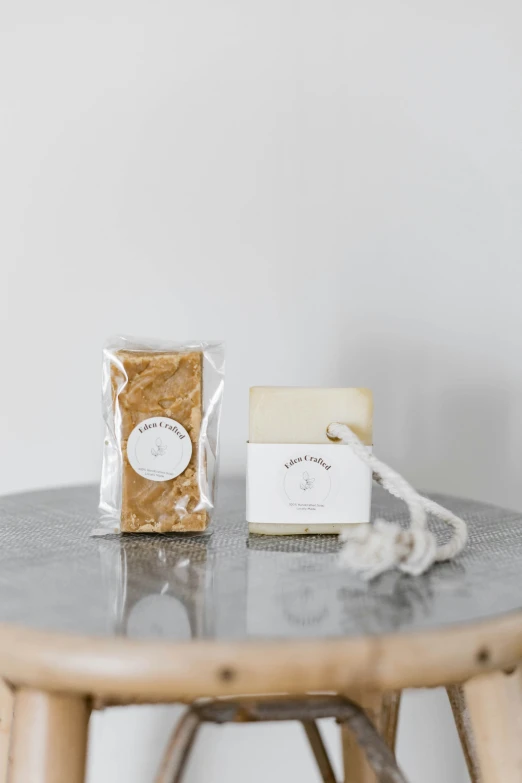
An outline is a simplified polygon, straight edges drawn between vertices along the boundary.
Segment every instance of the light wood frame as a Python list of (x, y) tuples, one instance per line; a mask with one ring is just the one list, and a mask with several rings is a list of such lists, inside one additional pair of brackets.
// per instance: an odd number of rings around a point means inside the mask
[[(254, 641), (234, 642), (198, 640), (184, 643), (133, 640), (121, 638), (85, 638), (0, 625), (0, 675), (16, 693), (16, 714), (10, 766), (10, 783), (81, 783), (90, 704), (189, 703), (203, 697), (230, 697), (253, 693), (260, 697), (282, 692), (297, 697), (314, 691), (344, 694), (364, 707), (383, 735), (396, 731), (396, 709), (386, 716), (386, 704), (391, 692), (397, 693), (406, 688), (458, 685), (465, 682), (463, 693), (469, 712), (483, 783), (492, 783), (497, 754), (506, 753), (504, 783), (522, 780), (517, 739), (509, 733), (517, 729), (520, 718), (520, 678), (511, 674), (522, 658), (522, 613), (517, 612), (489, 621), (408, 634), (295, 641)], [(356, 757), (357, 747), (344, 737), (344, 761), (361, 770), (346, 778), (346, 783), (370, 783), (370, 774)], [(20, 772), (20, 738), (36, 757), (35, 768), (48, 770), (35, 780), (24, 779)], [(64, 759), (66, 777), (59, 768), (64, 756), (57, 729), (67, 713), (70, 717), (71, 742), (76, 760)], [(53, 774), (42, 755), (44, 746), (49, 746), (59, 773)], [(47, 705), (36, 711), (34, 704)], [(503, 728), (494, 730), (495, 721)], [(3, 700), (0, 693), (0, 717)]]

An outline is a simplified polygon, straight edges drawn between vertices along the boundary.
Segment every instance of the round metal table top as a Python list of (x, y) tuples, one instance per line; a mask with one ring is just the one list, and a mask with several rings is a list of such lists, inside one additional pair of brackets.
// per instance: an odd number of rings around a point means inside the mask
[[(336, 536), (249, 537), (244, 510), (244, 482), (237, 480), (222, 481), (218, 508), (210, 533), (200, 536), (118, 535), (91, 537), (97, 514), (97, 488), (78, 487), (39, 491), (0, 498), (0, 623), (79, 634), (177, 640), (198, 639), (287, 639), (336, 637), (414, 631), (482, 620), (522, 609), (522, 514), (476, 502), (437, 495), (432, 497), (469, 521), (470, 539), (466, 550), (455, 562), (439, 564), (423, 577), (410, 577), (397, 572), (388, 573), (368, 584), (337, 565), (338, 540)], [(374, 487), (372, 514), (405, 523), (408, 514), (403, 504)], [(444, 528), (435, 527), (440, 537), (448, 534)]]

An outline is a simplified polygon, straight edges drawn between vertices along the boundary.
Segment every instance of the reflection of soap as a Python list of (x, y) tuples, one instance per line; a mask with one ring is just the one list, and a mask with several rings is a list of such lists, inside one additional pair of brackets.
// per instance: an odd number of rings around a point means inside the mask
[[(304, 638), (312, 636), (321, 637), (335, 634), (341, 622), (342, 603), (340, 599), (340, 588), (346, 581), (346, 575), (336, 567), (337, 553), (325, 553), (277, 552), (272, 549), (264, 550), (259, 548), (248, 551), (247, 629), (249, 637), (289, 637)], [(272, 539), (264, 539), (266, 545), (271, 546)]]
[[(292, 387), (252, 387), (250, 394), (249, 443), (309, 444), (332, 443), (325, 432), (331, 422), (345, 423), (367, 445), (372, 445), (373, 403), (372, 392), (365, 388), (314, 388)], [(306, 533), (337, 533), (345, 526), (341, 524), (281, 524), (249, 523), (250, 532), (276, 535)]]

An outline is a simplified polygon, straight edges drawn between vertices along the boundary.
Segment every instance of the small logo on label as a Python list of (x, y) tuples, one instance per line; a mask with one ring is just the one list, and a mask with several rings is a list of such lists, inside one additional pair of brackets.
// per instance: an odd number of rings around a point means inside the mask
[(167, 450), (168, 447), (162, 442), (161, 438), (157, 438), (155, 443), (155, 447), (151, 448), (151, 453), (154, 457), (163, 456)]
[(178, 421), (160, 416), (147, 419), (141, 422), (132, 430), (127, 443), (127, 457), (134, 471), (144, 478), (157, 482), (170, 480), (178, 476), (186, 470), (192, 455), (192, 442), (186, 429)]
[(293, 507), (310, 510), (322, 507), (331, 492), (331, 465), (316, 454), (308, 452), (293, 456), (284, 462), (283, 490), (289, 503)]
[(312, 488), (315, 482), (315, 478), (310, 477), (308, 472), (304, 471), (302, 475), (302, 481), (300, 485), (301, 489), (304, 491), (308, 490)]

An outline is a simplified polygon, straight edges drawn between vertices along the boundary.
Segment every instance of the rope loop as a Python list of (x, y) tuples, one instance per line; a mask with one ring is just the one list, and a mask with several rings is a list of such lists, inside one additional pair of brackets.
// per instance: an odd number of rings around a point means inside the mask
[[(412, 575), (424, 574), (434, 563), (453, 559), (463, 550), (467, 542), (468, 534), (466, 522), (448, 510), (431, 500), (422, 496), (398, 473), (373, 455), (371, 448), (362, 443), (352, 430), (346, 424), (332, 423), (327, 428), (328, 437), (349, 446), (360, 459), (371, 468), (374, 480), (391, 494), (405, 502), (410, 513), (410, 527), (406, 530), (397, 524), (378, 519), (371, 525), (359, 525), (347, 526), (340, 536), (343, 546), (339, 555), (340, 563), (360, 574), (363, 578), (370, 580), (382, 573), (395, 568)], [(444, 544), (438, 546), (435, 535), (428, 529), (428, 517), (429, 513), (453, 528), (453, 536)]]

